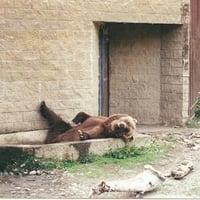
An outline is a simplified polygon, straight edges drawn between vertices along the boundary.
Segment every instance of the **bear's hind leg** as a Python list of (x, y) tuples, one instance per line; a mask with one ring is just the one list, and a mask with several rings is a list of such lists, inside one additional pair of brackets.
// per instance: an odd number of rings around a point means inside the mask
[(66, 122), (60, 117), (49, 108), (46, 105), (45, 101), (42, 101), (40, 105), (40, 106), (39, 110), (41, 115), (47, 120), (49, 127), (49, 133), (59, 134), (64, 132), (72, 128), (71, 124)]
[(90, 116), (90, 115), (84, 112), (80, 112), (72, 119), (72, 123), (73, 122), (76, 124), (82, 123), (87, 119), (92, 116)]

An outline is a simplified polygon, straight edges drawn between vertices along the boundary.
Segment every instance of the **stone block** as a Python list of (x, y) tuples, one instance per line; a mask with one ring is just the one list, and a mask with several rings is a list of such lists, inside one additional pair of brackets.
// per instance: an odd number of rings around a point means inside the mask
[[(44, 131), (34, 131), (29, 133), (25, 132), (19, 133), (15, 133), (15, 135), (8, 134), (0, 135), (1, 140), (0, 141), (0, 148), (7, 148), (9, 149), (14, 148), (21, 149), (25, 151), (33, 152), (36, 157), (45, 159), (58, 160), (62, 160), (75, 161), (81, 158), (90, 154), (102, 155), (111, 150), (113, 151), (126, 145), (121, 139), (111, 139), (113, 138), (105, 139), (96, 139), (83, 141), (71, 142), (58, 143), (50, 144), (41, 144), (44, 140), (46, 136)], [(136, 134), (135, 142), (128, 143), (132, 146), (134, 145), (138, 147), (151, 145), (151, 137), (147, 135)]]

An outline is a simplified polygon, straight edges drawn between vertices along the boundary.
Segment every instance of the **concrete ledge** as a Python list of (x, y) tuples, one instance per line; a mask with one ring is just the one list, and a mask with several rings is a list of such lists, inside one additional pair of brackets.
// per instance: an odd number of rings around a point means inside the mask
[(37, 130), (35, 131), (20, 132), (14, 133), (0, 134), (0, 145), (9, 144), (9, 145), (26, 144), (43, 144), (47, 135), (47, 130)]
[[(33, 152), (36, 157), (40, 158), (58, 160), (62, 160), (75, 161), (82, 157), (87, 155), (91, 153), (94, 154), (98, 155), (102, 155), (110, 150), (115, 150), (118, 148), (125, 146), (125, 142), (124, 142), (120, 139), (116, 139), (110, 138), (108, 139), (99, 139), (82, 141), (74, 142), (56, 143), (52, 144), (39, 144), (35, 145), (27, 144), (0, 144), (0, 151), (3, 150), (9, 149), (9, 151), (13, 150), (14, 151), (17, 149), (22, 151), (23, 152)], [(150, 145), (151, 141), (151, 137), (147, 135), (137, 134), (136, 134), (134, 142), (130, 142), (129, 145), (134, 145), (138, 147), (142, 146), (146, 146)]]

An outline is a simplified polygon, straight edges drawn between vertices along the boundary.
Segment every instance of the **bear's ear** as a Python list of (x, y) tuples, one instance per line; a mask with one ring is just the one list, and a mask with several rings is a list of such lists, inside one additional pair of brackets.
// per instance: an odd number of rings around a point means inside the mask
[(136, 125), (138, 121), (136, 120), (138, 119), (133, 118), (133, 120), (135, 123)]

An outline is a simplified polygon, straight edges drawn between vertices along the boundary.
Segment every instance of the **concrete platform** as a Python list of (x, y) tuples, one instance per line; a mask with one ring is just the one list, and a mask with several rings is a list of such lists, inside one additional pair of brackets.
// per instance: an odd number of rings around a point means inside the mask
[[(59, 160), (63, 160), (74, 161), (78, 159), (91, 153), (97, 155), (101, 155), (111, 150), (115, 150), (126, 145), (121, 139), (111, 139), (113, 138), (105, 139), (101, 139), (91, 140), (72, 142), (59, 143), (49, 144), (44, 144), (45, 138), (46, 138), (47, 130), (35, 130), (37, 131), (22, 132), (6, 134), (0, 134), (0, 152), (4, 152), (8, 150), (9, 152), (16, 151), (26, 152), (27, 151), (34, 153), (35, 157), (41, 158)], [(141, 125), (143, 126), (137, 125), (137, 131), (134, 142), (129, 143), (129, 145), (142, 146), (148, 146), (151, 142), (152, 135), (167, 133), (171, 132), (172, 133), (177, 132), (181, 133), (189, 131), (185, 128), (180, 128), (160, 126), (147, 126)]]
[[(98, 155), (102, 155), (110, 150), (115, 150), (118, 148), (125, 146), (125, 142), (120, 139), (115, 139), (111, 138), (107, 139), (99, 139), (82, 141), (74, 142), (56, 143), (52, 144), (31, 144), (33, 142), (28, 136), (32, 135), (35, 137), (33, 139), (37, 138), (38, 142), (39, 143), (44, 139), (44, 134), (40, 131), (36, 131), (33, 133), (28, 133), (24, 132), (17, 135), (12, 135), (18, 138), (18, 140), (11, 139), (11, 135), (4, 135), (4, 137), (0, 134), (0, 151), (4, 151), (9, 150), (9, 152), (19, 150), (23, 152), (32, 152), (36, 157), (41, 158), (57, 160), (62, 160), (75, 161), (82, 157), (87, 155), (91, 153)], [(138, 147), (141, 146), (148, 146), (151, 142), (151, 137), (147, 135), (140, 134), (136, 134), (134, 142), (130, 142), (129, 145), (134, 145)], [(26, 138), (28, 139), (29, 144), (24, 144)], [(39, 136), (41, 140), (40, 140), (35, 136)], [(24, 136), (25, 138), (19, 136), (21, 134), (20, 136)]]

